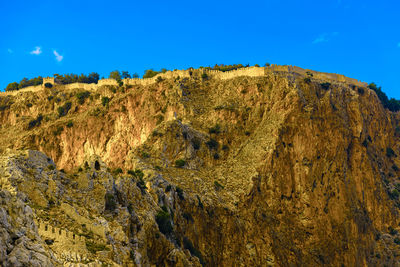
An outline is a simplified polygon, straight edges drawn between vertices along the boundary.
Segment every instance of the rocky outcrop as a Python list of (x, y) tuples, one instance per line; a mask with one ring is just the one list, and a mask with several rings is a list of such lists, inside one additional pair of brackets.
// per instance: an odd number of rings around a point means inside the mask
[[(278, 72), (259, 77), (235, 77), (231, 79), (220, 79), (204, 76), (201, 71), (193, 70), (190, 77), (160, 80), (147, 86), (100, 87), (83, 101), (76, 96), (80, 90), (65, 92), (55, 89), (34, 94), (26, 93), (0, 101), (7, 104), (0, 113), (0, 148), (5, 156), (0, 169), (2, 188), (12, 194), (24, 194), (35, 215), (52, 229), (63, 230), (80, 237), (76, 243), (65, 234), (53, 238), (44, 245), (45, 250), (54, 253), (57, 262), (65, 262), (63, 247), (69, 246), (69, 252), (80, 252), (79, 261), (124, 265), (211, 266), (314, 266), (318, 265), (341, 266), (397, 266), (400, 259), (398, 226), (399, 202), (399, 116), (384, 109), (374, 92), (358, 84), (330, 80), (326, 81), (296, 73)], [(39, 227), (39, 235), (52, 237), (46, 230)], [(35, 151), (17, 152), (27, 148), (43, 151), (50, 157)], [(71, 107), (65, 114), (59, 112), (60, 108)], [(68, 262), (78, 263), (75, 257)]]

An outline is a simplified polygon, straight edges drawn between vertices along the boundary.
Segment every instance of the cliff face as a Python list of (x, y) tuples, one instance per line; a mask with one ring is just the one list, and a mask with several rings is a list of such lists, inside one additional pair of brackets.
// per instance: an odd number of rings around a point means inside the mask
[[(81, 90), (65, 90), (60, 86), (45, 91), (0, 97), (0, 146), (4, 163), (19, 158), (17, 166), (33, 164), (30, 168), (20, 168), (20, 183), (13, 180), (12, 170), (2, 171), (2, 190), (19, 192), (27, 196), (27, 204), (32, 208), (45, 251), (55, 254), (54, 265), (62, 262), (87, 263), (98, 261), (123, 265), (149, 265), (266, 266), (309, 265), (356, 266), (397, 265), (400, 258), (398, 226), (399, 188), (397, 181), (399, 173), (399, 116), (384, 109), (373, 91), (346, 83), (336, 82), (328, 85), (325, 81), (285, 72), (270, 73), (260, 77), (239, 77), (223, 80), (205, 76), (195, 69), (190, 78), (165, 79), (146, 86), (102, 87), (85, 95)], [(41, 224), (68, 230), (85, 238), (80, 241), (72, 241), (64, 235), (51, 235)], [(46, 163), (47, 157), (25, 149), (40, 150), (51, 158)], [(51, 190), (43, 191), (43, 179)]]

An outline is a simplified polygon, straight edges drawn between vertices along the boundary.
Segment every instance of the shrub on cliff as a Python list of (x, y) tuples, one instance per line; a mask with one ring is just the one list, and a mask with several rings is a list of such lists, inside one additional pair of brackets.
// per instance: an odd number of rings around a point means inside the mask
[(183, 240), (183, 244), (184, 248), (189, 250), (192, 256), (195, 256), (200, 259), (199, 260), (202, 266), (203, 264), (204, 266), (204, 261), (201, 252), (195, 248), (190, 240), (186, 237), (184, 237)]
[(39, 126), (40, 125), (43, 118), (44, 117), (40, 114), (39, 114), (36, 119), (32, 120), (28, 123), (28, 130), (29, 130), (35, 127), (35, 126)]
[(13, 83), (8, 84), (5, 90), (6, 92), (15, 91), (19, 89), (19, 84), (17, 82), (13, 82)]
[(108, 97), (102, 97), (102, 105), (104, 106), (108, 105), (108, 104), (110, 100)]
[(164, 205), (161, 210), (157, 213), (155, 219), (158, 225), (160, 232), (166, 235), (170, 234), (173, 230), (170, 215), (166, 207)]
[(58, 107), (57, 112), (58, 110), (58, 116), (61, 117), (67, 115), (67, 114), (71, 108), (72, 107), (72, 103), (71, 102), (67, 102), (62, 106)]
[(382, 91), (381, 87), (378, 87), (375, 83), (371, 83), (367, 86), (376, 93), (384, 108), (388, 109), (391, 111), (396, 112), (400, 110), (400, 101), (393, 98), (389, 99), (386, 94)]
[(207, 145), (209, 149), (218, 149), (219, 143), (214, 139), (210, 139), (210, 140), (206, 142), (206, 146)]
[(144, 76), (143, 74), (143, 78), (151, 78), (157, 75), (158, 74), (160, 73), (151, 69), (147, 69), (149, 70), (146, 70)]
[(78, 99), (78, 103), (81, 105), (86, 101), (84, 100), (90, 96), (90, 92), (88, 91), (82, 91), (84, 92), (80, 92), (76, 94), (76, 98)]
[(105, 196), (105, 209), (111, 211), (115, 210), (115, 209), (117, 205), (117, 203), (115, 199), (114, 194), (110, 193), (106, 193)]
[(181, 168), (185, 166), (186, 165), (186, 161), (182, 159), (179, 159), (175, 161), (175, 165), (177, 168)]

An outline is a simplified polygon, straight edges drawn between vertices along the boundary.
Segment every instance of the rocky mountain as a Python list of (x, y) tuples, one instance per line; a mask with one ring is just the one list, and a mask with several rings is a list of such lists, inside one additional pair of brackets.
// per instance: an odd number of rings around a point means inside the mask
[(199, 69), (190, 71), (187, 77), (161, 75), (152, 82), (139, 84), (101, 85), (89, 90), (58, 85), (38, 91), (0, 95), (0, 266), (292, 266), (400, 266), (399, 208), (400, 142), (399, 114), (385, 109), (374, 91), (362, 84), (343, 79), (335, 80), (316, 72), (266, 71), (261, 75), (243, 75), (239, 71), (226, 78)]

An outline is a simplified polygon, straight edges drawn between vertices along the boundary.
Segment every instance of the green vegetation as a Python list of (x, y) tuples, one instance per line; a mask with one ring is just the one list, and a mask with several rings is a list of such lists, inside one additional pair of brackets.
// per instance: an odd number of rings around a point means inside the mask
[(201, 140), (199, 138), (193, 137), (195, 138), (191, 139), (191, 142), (194, 149), (196, 150), (200, 149), (201, 144)]
[(63, 126), (59, 126), (54, 130), (53, 131), (53, 135), (55, 136), (60, 135), (63, 130), (64, 130)]
[(221, 133), (221, 128), (219, 124), (216, 124), (216, 125), (210, 128), (209, 131), (210, 134), (217, 134)]
[(86, 240), (86, 247), (88, 251), (94, 254), (98, 251), (110, 250), (106, 247), (106, 246), (102, 244), (98, 244), (93, 242), (89, 240)]
[(121, 76), (120, 72), (117, 70), (110, 72), (109, 78), (112, 79), (116, 80), (118, 82), (119, 86), (122, 86), (123, 82), (122, 84)]
[(115, 210), (116, 206), (117, 206), (117, 202), (116, 202), (114, 194), (110, 193), (106, 193), (105, 196), (105, 209), (111, 211)]
[(181, 200), (184, 200), (183, 190), (179, 187), (177, 186), (175, 190), (177, 192), (178, 196)]
[(388, 227), (389, 234), (393, 236), (394, 235), (395, 235), (399, 232), (391, 226)]
[(15, 82), (8, 84), (5, 90), (8, 91), (13, 91), (21, 89), (26, 87), (31, 86), (41, 85), (43, 82), (43, 78), (40, 76), (31, 79), (23, 78), (19, 83)]
[(217, 189), (217, 191), (221, 189), (224, 189), (224, 186), (219, 183), (218, 181), (214, 181), (214, 186), (216, 191)]
[(195, 248), (190, 240), (186, 237), (184, 237), (183, 240), (183, 244), (184, 248), (189, 250), (191, 254), (192, 255), (197, 257), (202, 265), (204, 265), (204, 261), (201, 252)]
[(31, 120), (28, 124), (28, 130), (29, 130), (35, 127), (40, 125), (42, 120), (43, 120), (43, 116), (40, 114), (39, 114), (36, 119)]
[(219, 143), (214, 139), (210, 139), (210, 140), (206, 142), (207, 147), (210, 149), (216, 149), (214, 150), (218, 149)]
[(307, 82), (307, 84), (311, 82), (311, 81), (310, 77), (306, 77), (303, 79), (306, 84)]
[(388, 157), (392, 157), (396, 156), (396, 155), (392, 148), (388, 147), (386, 149), (386, 156)]
[(160, 232), (166, 235), (170, 234), (173, 230), (172, 224), (171, 221), (171, 217), (166, 207), (164, 205), (161, 210), (157, 213), (155, 219), (158, 225)]
[(214, 153), (213, 157), (216, 161), (217, 160), (221, 157), (220, 156), (217, 152), (215, 153)]
[(389, 195), (390, 199), (395, 200), (397, 200), (399, 198), (400, 194), (398, 190), (397, 189), (393, 189), (393, 190), (389, 192)]
[(151, 78), (155, 76), (161, 72), (158, 72), (151, 69), (147, 69), (149, 70), (146, 70), (144, 76), (143, 74), (143, 78)]
[(374, 91), (375, 91), (384, 108), (385, 108), (391, 111), (396, 112), (400, 110), (400, 101), (393, 98), (391, 98), (389, 99), (386, 94), (382, 91), (381, 87), (379, 87), (374, 83), (370, 83), (367, 87)]
[(224, 72), (233, 70), (237, 70), (237, 69), (249, 67), (249, 64), (245, 65), (241, 64), (237, 64), (227, 65), (221, 64), (219, 65), (217, 64), (213, 66), (215, 67), (199, 67), (202, 68), (212, 70), (216, 70)]
[(72, 106), (72, 103), (71, 102), (67, 102), (62, 106), (58, 107), (57, 112), (58, 110), (58, 115), (59, 117), (63, 117), (63, 116), (67, 115)]
[(13, 82), (13, 83), (8, 84), (5, 90), (5, 91), (9, 92), (11, 91), (15, 91), (19, 89), (19, 84), (17, 82)]
[(78, 99), (78, 103), (81, 105), (84, 104), (86, 97), (87, 99), (90, 95), (90, 92), (88, 91), (82, 91), (84, 92), (80, 92), (76, 94), (76, 98)]
[(122, 174), (123, 172), (124, 171), (120, 168), (117, 168), (113, 170), (113, 174), (116, 175)]
[(175, 161), (175, 165), (177, 168), (181, 168), (185, 166), (186, 165), (186, 161), (183, 159), (179, 159)]
[(143, 171), (139, 170), (141, 169), (138, 169), (134, 170), (129, 170), (126, 172), (130, 175), (139, 179), (143, 179), (144, 175)]
[(73, 121), (71, 120), (67, 122), (66, 126), (69, 128), (73, 127)]
[(88, 75), (82, 74), (79, 75), (79, 76), (76, 74), (66, 74), (62, 75), (56, 74), (54, 75), (55, 79), (55, 83), (60, 84), (64, 84), (79, 83), (89, 83), (87, 84), (94, 83), (98, 84), (97, 83), (99, 79), (99, 74), (95, 72), (93, 72)]
[(189, 221), (193, 222), (194, 221), (192, 215), (190, 213), (186, 212), (185, 211), (182, 215), (184, 219), (185, 218), (189, 223)]
[(321, 83), (321, 87), (325, 90), (328, 90), (330, 88), (331, 84), (328, 82), (323, 82), (325, 83)]
[(110, 100), (108, 97), (102, 97), (101, 102), (102, 100), (102, 104), (104, 107), (108, 105)]

